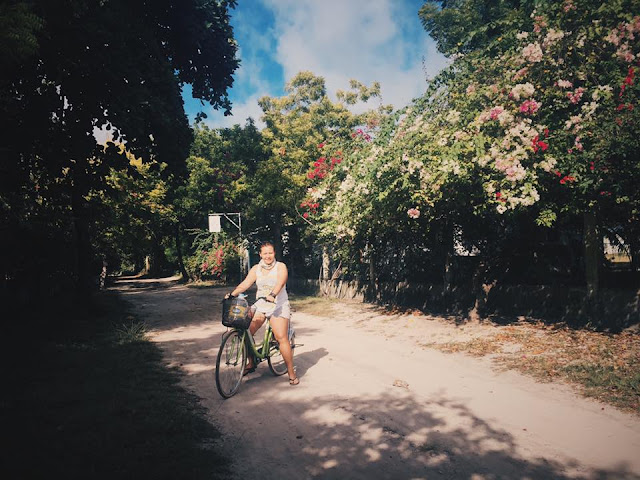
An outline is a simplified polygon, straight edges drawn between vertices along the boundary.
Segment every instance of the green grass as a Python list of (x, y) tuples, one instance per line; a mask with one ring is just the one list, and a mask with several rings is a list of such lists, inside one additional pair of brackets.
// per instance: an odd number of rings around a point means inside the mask
[(619, 369), (609, 365), (605, 366), (588, 364), (567, 365), (561, 369), (564, 373), (571, 381), (583, 385), (585, 395), (596, 398), (610, 403), (620, 408), (629, 409), (630, 405), (636, 405), (636, 413), (640, 413), (640, 409), (638, 409), (638, 400), (640, 397), (640, 371), (636, 371), (632, 372)]
[(295, 311), (323, 317), (330, 317), (335, 314), (333, 307), (342, 301), (334, 298), (311, 296), (313, 295), (290, 295), (290, 302), (292, 307)]
[(26, 322), (12, 331), (3, 351), (4, 381), (5, 393), (0, 408), (4, 443), (0, 457), (4, 472), (13, 472), (8, 478), (142, 478), (169, 479), (177, 478), (204, 479), (229, 477), (227, 463), (210, 445), (220, 434), (205, 418), (205, 413), (197, 398), (179, 385), (180, 373), (164, 366), (159, 349), (145, 338), (145, 326), (127, 313), (121, 301), (111, 293), (100, 297), (104, 310), (100, 313), (67, 317), (51, 314), (46, 318), (49, 329), (36, 321)]

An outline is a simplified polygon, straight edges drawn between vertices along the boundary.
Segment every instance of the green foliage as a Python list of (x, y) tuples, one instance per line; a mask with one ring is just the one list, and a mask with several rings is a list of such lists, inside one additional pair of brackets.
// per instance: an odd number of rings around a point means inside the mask
[[(634, 243), (638, 233), (637, 194), (639, 134), (637, 66), (638, 43), (633, 41), (640, 24), (638, 1), (621, 1), (604, 3), (586, 2), (469, 1), (428, 2), (420, 12), (426, 29), (437, 39), (440, 50), (453, 57), (453, 64), (430, 83), (425, 95), (372, 129), (361, 129), (347, 142), (330, 142), (324, 148), (343, 150), (345, 161), (314, 184), (313, 201), (322, 198), (320, 210), (310, 202), (322, 216), (321, 233), (338, 245), (339, 257), (361, 276), (363, 261), (375, 261), (374, 275), (406, 279), (405, 264), (426, 273), (452, 252), (453, 240), (478, 248), (486, 265), (504, 262), (496, 270), (508, 271), (507, 256), (534, 250), (536, 238), (558, 234), (552, 227), (560, 218), (567, 223), (587, 210), (606, 211), (605, 224), (624, 226), (626, 242)], [(532, 228), (535, 224), (549, 228), (544, 232)]]
[[(0, 45), (2, 77), (0, 83), (0, 130), (2, 137), (3, 172), (0, 178), (1, 249), (15, 258), (25, 257), (20, 246), (27, 238), (47, 235), (64, 239), (65, 247), (75, 249), (77, 260), (65, 262), (67, 276), (76, 280), (85, 294), (93, 280), (95, 260), (110, 253), (97, 251), (105, 242), (98, 226), (115, 230), (124, 225), (109, 225), (110, 173), (127, 168), (128, 161), (118, 148), (101, 148), (93, 138), (94, 128), (106, 127), (115, 142), (125, 143), (129, 152), (162, 168), (162, 178), (179, 184), (192, 136), (181, 98), (181, 86), (190, 82), (195, 96), (209, 102), (216, 108), (229, 109), (227, 91), (238, 63), (228, 13), (234, 2), (189, 0), (185, 1), (165, 0), (157, 2), (119, 0), (99, 1), (34, 0), (30, 1), (5, 1), (0, 4)], [(54, 264), (45, 265), (39, 260), (20, 265), (9, 262), (0, 263), (1, 275), (13, 282), (37, 270), (57, 270)], [(161, 216), (167, 214), (155, 208), (171, 201), (168, 195), (176, 185), (165, 184), (161, 190), (149, 190), (142, 209)], [(20, 232), (17, 244), (10, 242), (13, 232)], [(165, 240), (158, 238), (153, 245), (158, 246)]]
[(43, 27), (42, 19), (35, 15), (27, 2), (5, 2), (0, 5), (0, 70), (4, 78), (8, 78), (15, 68), (37, 52), (39, 45), (37, 34)]
[(367, 123), (374, 123), (382, 113), (371, 111), (356, 116), (346, 107), (358, 101), (366, 101), (379, 95), (379, 85), (365, 86), (355, 80), (351, 82), (352, 91), (338, 93), (339, 102), (333, 102), (326, 94), (324, 79), (309, 72), (300, 72), (287, 84), (285, 96), (279, 98), (263, 97), (259, 103), (263, 110), (266, 127), (261, 133), (270, 156), (259, 164), (248, 188), (252, 195), (248, 213), (254, 225), (268, 228), (270, 238), (276, 242), (276, 250), (280, 249), (280, 238), (284, 236), (292, 239), (286, 247), (293, 263), (301, 261), (300, 243), (315, 241), (316, 230), (312, 227), (313, 223), (309, 218), (310, 211), (304, 211), (307, 205), (316, 203), (309, 190), (315, 182), (310, 182), (309, 174), (324, 155), (330, 163), (328, 148), (323, 150), (322, 144), (330, 145), (336, 153), (343, 142), (347, 140), (355, 127)]

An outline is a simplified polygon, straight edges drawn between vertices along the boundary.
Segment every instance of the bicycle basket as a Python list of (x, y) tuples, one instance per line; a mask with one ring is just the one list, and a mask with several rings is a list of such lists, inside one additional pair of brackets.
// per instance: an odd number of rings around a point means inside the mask
[(235, 297), (223, 300), (223, 305), (222, 324), (225, 326), (235, 328), (241, 328), (245, 329), (249, 327), (251, 320), (249, 316), (249, 306), (247, 301), (243, 298)]

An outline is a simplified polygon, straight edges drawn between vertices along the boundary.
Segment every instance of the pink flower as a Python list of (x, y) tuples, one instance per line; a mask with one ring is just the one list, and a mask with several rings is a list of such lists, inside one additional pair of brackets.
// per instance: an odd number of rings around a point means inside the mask
[(420, 211), (416, 208), (411, 208), (407, 210), (407, 212), (408, 216), (413, 219), (417, 219), (420, 215)]
[(572, 92), (568, 92), (567, 95), (571, 103), (576, 104), (580, 101), (582, 97), (584, 92), (584, 88), (580, 87)]
[(498, 106), (491, 109), (490, 113), (490, 117), (493, 121), (494, 120), (498, 119), (498, 116), (504, 111), (503, 107)]
[(526, 100), (521, 104), (520, 108), (520, 112), (523, 113), (531, 115), (536, 113), (535, 112), (539, 109), (539, 104), (534, 100)]
[(306, 212), (302, 214), (303, 218), (307, 219), (309, 217), (309, 213), (307, 212)]
[(538, 43), (531, 43), (523, 48), (522, 53), (524, 60), (532, 63), (536, 63), (541, 61), (543, 57), (543, 53), (541, 48)]

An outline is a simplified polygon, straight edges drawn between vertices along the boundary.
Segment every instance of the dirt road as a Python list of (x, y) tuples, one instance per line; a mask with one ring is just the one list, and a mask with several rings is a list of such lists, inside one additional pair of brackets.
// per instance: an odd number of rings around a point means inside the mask
[(415, 327), (400, 329), (363, 308), (351, 307), (339, 318), (322, 318), (299, 313), (293, 314), (298, 343), (305, 344), (296, 349), (295, 361), (301, 385), (290, 387), (285, 377), (274, 377), (263, 363), (256, 372), (246, 377), (237, 396), (225, 401), (217, 393), (214, 380), (215, 358), (224, 328), (220, 322), (220, 301), (225, 290), (188, 288), (166, 280), (117, 282), (116, 287), (134, 306), (138, 317), (148, 323), (152, 339), (163, 349), (167, 364), (180, 367), (186, 374), (184, 384), (199, 396), (209, 411), (211, 421), (223, 432), (224, 440), (217, 446), (233, 457), (237, 478), (294, 479), (316, 478), (347, 479), (552, 479), (561, 478), (610, 479), (640, 479), (640, 419), (589, 400), (583, 399), (564, 386), (539, 383), (515, 373), (497, 373), (488, 362), (461, 355), (449, 355), (419, 346), (426, 336), (442, 334), (435, 322), (413, 318)]

